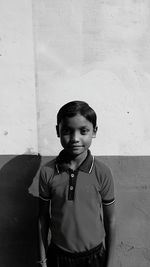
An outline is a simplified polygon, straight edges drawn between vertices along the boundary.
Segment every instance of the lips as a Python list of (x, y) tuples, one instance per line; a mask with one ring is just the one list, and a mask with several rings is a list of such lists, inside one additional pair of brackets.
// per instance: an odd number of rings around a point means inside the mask
[(70, 148), (74, 149), (75, 148), (82, 148), (84, 146), (70, 146)]

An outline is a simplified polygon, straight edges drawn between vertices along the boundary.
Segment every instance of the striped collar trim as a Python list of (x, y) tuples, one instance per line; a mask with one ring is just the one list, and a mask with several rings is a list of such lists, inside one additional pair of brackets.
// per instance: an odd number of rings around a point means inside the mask
[[(91, 173), (94, 165), (94, 159), (95, 161), (93, 154), (92, 156), (90, 150), (88, 150), (88, 154), (86, 158), (78, 168), (77, 170), (83, 171), (83, 172), (87, 173)], [(56, 159), (56, 169), (58, 174), (64, 171), (65, 170), (61, 164), (59, 164), (60, 157), (60, 153), (59, 155)]]

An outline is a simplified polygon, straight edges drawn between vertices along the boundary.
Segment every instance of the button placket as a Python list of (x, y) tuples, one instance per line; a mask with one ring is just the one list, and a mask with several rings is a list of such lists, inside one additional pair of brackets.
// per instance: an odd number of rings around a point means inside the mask
[(73, 171), (70, 171), (69, 174), (69, 185), (68, 196), (68, 200), (74, 200), (75, 189), (77, 176), (77, 173), (73, 173)]

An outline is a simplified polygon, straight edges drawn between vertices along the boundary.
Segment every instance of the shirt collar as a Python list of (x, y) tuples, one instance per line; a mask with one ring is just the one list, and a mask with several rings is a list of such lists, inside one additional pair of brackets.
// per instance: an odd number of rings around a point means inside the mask
[[(90, 150), (88, 150), (88, 152), (87, 156), (80, 166), (79, 165), (78, 170), (82, 171), (86, 173), (91, 173), (93, 167), (94, 161), (94, 156), (92, 156)], [(62, 150), (56, 159), (56, 168), (58, 173), (59, 173), (65, 170), (65, 168), (63, 168), (62, 163), (67, 163), (68, 157), (68, 155), (64, 152), (66, 151)]]

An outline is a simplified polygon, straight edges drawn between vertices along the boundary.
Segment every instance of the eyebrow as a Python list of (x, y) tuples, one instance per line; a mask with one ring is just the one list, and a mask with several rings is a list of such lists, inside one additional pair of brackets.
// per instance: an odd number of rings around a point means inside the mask
[(89, 129), (89, 127), (87, 126), (82, 126), (79, 128), (84, 129)]
[[(75, 128), (65, 125), (61, 128), (64, 129), (73, 129)], [(80, 127), (78, 128), (80, 129), (89, 129), (89, 126), (82, 126)]]

